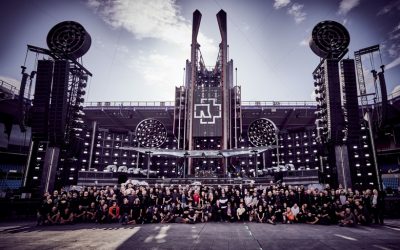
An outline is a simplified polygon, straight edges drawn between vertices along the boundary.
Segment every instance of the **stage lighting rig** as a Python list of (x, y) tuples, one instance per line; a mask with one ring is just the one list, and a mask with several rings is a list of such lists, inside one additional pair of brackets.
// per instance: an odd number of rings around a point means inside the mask
[(165, 127), (163, 123), (156, 119), (149, 118), (149, 119), (142, 120), (137, 126), (135, 131), (136, 133), (136, 138), (139, 144), (139, 146), (149, 148), (154, 148), (159, 147), (166, 141), (167, 137), (167, 132)]
[(265, 118), (261, 118), (261, 119), (256, 120), (251, 123), (248, 130), (248, 137), (252, 145), (257, 147), (258, 146), (267, 146), (271, 145), (277, 141), (277, 128), (275, 124), (270, 120)]

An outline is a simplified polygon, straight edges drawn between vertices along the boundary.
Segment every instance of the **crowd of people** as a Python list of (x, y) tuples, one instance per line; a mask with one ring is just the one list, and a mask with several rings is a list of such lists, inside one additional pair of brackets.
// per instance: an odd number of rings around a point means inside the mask
[(70, 224), (86, 222), (101, 223), (141, 224), (146, 223), (185, 223), (216, 222), (243, 222), (268, 223), (274, 225), (278, 223), (299, 223), (348, 226), (353, 226), (358, 224), (367, 225), (372, 223), (383, 224), (384, 194), (375, 189), (371, 190), (333, 189), (328, 186), (319, 189), (311, 187), (283, 185), (256, 186), (252, 185), (221, 186), (191, 185), (173, 185), (137, 186), (130, 183), (116, 187), (107, 186), (102, 188), (94, 187), (84, 187), (79, 189), (62, 190), (44, 194), (43, 201), (38, 211), (38, 225)]

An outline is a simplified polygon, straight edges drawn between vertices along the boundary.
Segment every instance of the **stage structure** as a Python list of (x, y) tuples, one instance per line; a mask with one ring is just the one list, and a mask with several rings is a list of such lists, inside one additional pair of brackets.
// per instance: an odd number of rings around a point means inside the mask
[[(214, 67), (207, 67), (202, 57), (200, 49), (200, 45), (197, 40), (202, 14), (197, 9), (193, 14), (192, 40), (191, 47), (191, 59), (186, 61), (186, 81), (184, 87), (177, 89), (176, 98), (180, 102), (176, 107), (178, 116), (175, 120), (176, 133), (179, 141), (179, 149), (188, 150), (220, 150), (231, 149), (237, 140), (232, 133), (236, 128), (232, 125), (234, 116), (237, 111), (232, 102), (232, 97), (235, 93), (236, 89), (233, 88), (233, 61), (228, 59), (227, 26), (226, 13), (222, 9), (217, 15), (217, 19), (219, 27), (221, 38), (217, 60)], [(217, 171), (221, 174), (226, 174), (227, 159), (211, 158), (208, 160), (213, 163), (207, 166), (203, 165), (203, 158), (195, 159), (189, 158), (187, 164), (187, 175), (193, 174), (193, 168), (201, 168), (205, 170)]]
[[(85, 92), (90, 72), (78, 61), (89, 50), (91, 43), (91, 37), (81, 24), (73, 21), (64, 21), (53, 27), (49, 32), (47, 38), (47, 44), (50, 50), (29, 45), (27, 53), (31, 52), (36, 53), (36, 59), (39, 54), (48, 58), (35, 61), (37, 76), (33, 104), (31, 110), (30, 125), (32, 129), (32, 136), (23, 185), (33, 192), (38, 191), (42, 194), (52, 190), (55, 184), (57, 171), (63, 171), (62, 165), (67, 161), (73, 163), (79, 155), (79, 150), (83, 142), (81, 134), (84, 126), (83, 115), (83, 105)], [(23, 71), (23, 82), (26, 77)]]
[[(372, 153), (367, 130), (360, 126), (360, 118), (357, 97), (357, 87), (354, 60), (348, 59), (342, 60), (350, 41), (350, 37), (346, 29), (338, 23), (331, 21), (320, 22), (312, 31), (311, 49), (321, 58), (321, 62), (313, 73), (315, 90), (317, 95), (316, 103), (277, 102), (265, 103), (261, 102), (243, 103), (241, 99), (241, 88), (234, 82), (233, 61), (228, 58), (228, 51), (226, 14), (222, 9), (217, 15), (221, 39), (216, 64), (211, 67), (206, 66), (201, 54), (200, 45), (197, 40), (202, 16), (197, 9), (193, 14), (193, 24), (190, 60), (186, 61), (185, 74), (183, 86), (175, 88), (175, 103), (160, 102), (152, 107), (148, 104), (99, 102), (87, 105), (85, 109), (87, 126), (83, 154), (79, 160), (82, 170), (79, 175), (88, 183), (95, 181), (103, 170), (122, 180), (125, 176), (143, 178), (220, 178), (238, 177), (247, 178), (266, 177), (292, 184), (326, 183), (335, 186), (340, 184), (346, 187), (355, 186), (374, 186), (376, 182), (373, 169)], [(68, 173), (73, 179), (77, 175), (76, 170)], [(126, 174), (117, 170), (127, 169)]]
[[(56, 187), (72, 185), (114, 185), (125, 182), (129, 178), (145, 178), (148, 183), (175, 183), (186, 184), (196, 181), (213, 184), (253, 181), (261, 185), (276, 181), (281, 181), (291, 185), (326, 184), (369, 188), (378, 186), (374, 155), (373, 137), (370, 127), (363, 119), (365, 113), (360, 111), (365, 105), (358, 106), (357, 93), (358, 62), (351, 59), (343, 59), (351, 38), (344, 26), (333, 21), (323, 21), (312, 30), (311, 48), (322, 60), (313, 73), (316, 101), (256, 101), (242, 102), (241, 97), (241, 88), (234, 79), (233, 61), (228, 57), (227, 16), (222, 9), (217, 16), (221, 39), (215, 66), (207, 66), (202, 57), (198, 37), (202, 15), (197, 9), (193, 14), (192, 38), (190, 59), (186, 61), (183, 85), (175, 88), (175, 100), (171, 102), (95, 102), (82, 104), (84, 92), (90, 73), (78, 62), (90, 47), (90, 36), (81, 25), (74, 22), (64, 22), (55, 26), (50, 32), (48, 38), (49, 50), (28, 45), (28, 50), (50, 56), (47, 60), (38, 60), (35, 94), (32, 108), (25, 113), (31, 118), (20, 124), (21, 128), (31, 126), (33, 134), (24, 182), (26, 187), (37, 188), (40, 193), (51, 190), (56, 179)], [(23, 78), (26, 86), (35, 76), (34, 72), (28, 75), (23, 68)], [(384, 92), (382, 87), (381, 125), (385, 121)], [(376, 74), (376, 79), (383, 79), (383, 71)], [(375, 115), (371, 115), (374, 122), (379, 119)]]
[[(316, 115), (317, 115), (316, 123), (318, 134), (318, 139), (327, 154), (329, 164), (329, 168), (321, 169), (322, 175), (329, 176), (334, 176), (334, 186), (341, 185), (345, 188), (352, 187), (353, 185), (362, 186), (367, 184), (380, 186), (379, 178), (376, 171), (374, 171), (375, 162), (373, 143), (371, 147), (365, 139), (371, 135), (366, 135), (362, 130), (366, 130), (366, 124), (361, 120), (358, 103), (357, 92), (357, 80), (354, 59), (342, 59), (348, 51), (347, 48), (350, 42), (350, 37), (348, 32), (344, 26), (334, 21), (324, 21), (317, 24), (312, 31), (312, 37), (310, 41), (310, 47), (313, 52), (321, 58), (321, 62), (314, 71), (313, 74), (317, 105)], [(364, 100), (364, 91), (365, 85), (360, 85), (362, 100)], [(362, 107), (366, 106), (362, 101)]]

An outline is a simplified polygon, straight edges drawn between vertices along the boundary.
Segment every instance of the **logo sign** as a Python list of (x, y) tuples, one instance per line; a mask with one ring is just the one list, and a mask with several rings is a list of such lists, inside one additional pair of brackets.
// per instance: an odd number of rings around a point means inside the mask
[(199, 87), (195, 89), (194, 98), (193, 126), (193, 132), (194, 136), (202, 136), (200, 137), (209, 136), (222, 136), (222, 92), (220, 88), (216, 87)]
[(216, 98), (204, 99), (206, 98), (201, 98), (200, 100), (201, 104), (195, 104), (194, 107), (195, 112), (194, 113), (194, 118), (199, 118), (200, 120), (200, 124), (215, 124), (217, 118), (221, 118), (221, 113), (222, 115), (221, 108), (221, 104), (217, 104), (217, 100)]

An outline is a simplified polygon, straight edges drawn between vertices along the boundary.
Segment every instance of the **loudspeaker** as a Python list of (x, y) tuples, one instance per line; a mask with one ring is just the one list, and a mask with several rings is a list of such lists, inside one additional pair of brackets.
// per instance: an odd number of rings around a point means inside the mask
[(66, 125), (67, 111), (68, 101), (67, 103), (68, 93), (69, 67), (69, 62), (65, 60), (55, 60), (53, 79), (53, 86), (52, 90), (50, 110), (49, 115), (49, 140), (52, 145), (60, 145), (64, 142)]
[(126, 183), (128, 179), (128, 177), (126, 173), (120, 173), (118, 176), (118, 184)]
[(36, 83), (32, 109), (31, 110), (32, 115), (31, 119), (32, 135), (33, 139), (42, 140), (47, 140), (48, 136), (48, 126), (49, 104), (50, 96), (52, 80), (52, 76), (53, 72), (54, 62), (49, 60), (38, 60), (37, 72)]

